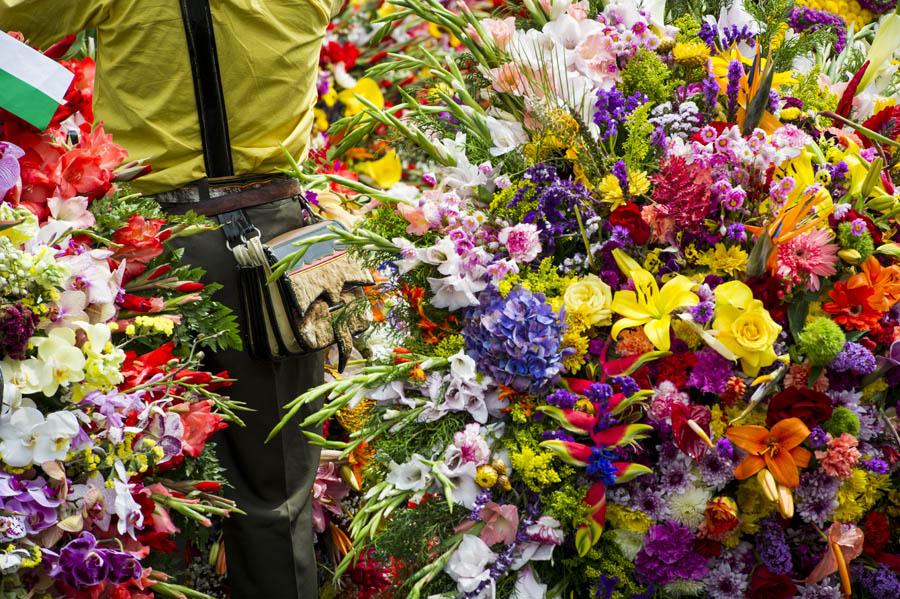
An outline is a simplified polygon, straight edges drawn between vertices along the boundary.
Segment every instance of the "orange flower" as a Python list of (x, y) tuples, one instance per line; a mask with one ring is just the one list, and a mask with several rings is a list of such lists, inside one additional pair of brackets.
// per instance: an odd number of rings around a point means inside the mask
[(894, 264), (889, 267), (883, 267), (874, 256), (870, 256), (862, 266), (862, 272), (850, 278), (860, 277), (875, 291), (868, 302), (873, 308), (882, 312), (886, 312), (900, 300), (900, 266)]
[(725, 434), (735, 444), (750, 453), (735, 469), (735, 477), (740, 480), (748, 478), (766, 468), (778, 483), (789, 488), (796, 488), (799, 484), (799, 469), (808, 465), (811, 455), (809, 451), (799, 446), (809, 435), (810, 431), (799, 418), (787, 418), (776, 423), (770, 430), (762, 426), (746, 425), (732, 427)]

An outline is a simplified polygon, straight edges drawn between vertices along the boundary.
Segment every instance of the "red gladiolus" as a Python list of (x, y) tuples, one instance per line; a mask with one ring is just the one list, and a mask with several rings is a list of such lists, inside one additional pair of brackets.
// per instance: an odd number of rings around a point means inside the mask
[(194, 484), (195, 489), (202, 492), (213, 493), (217, 492), (221, 490), (221, 484), (217, 482), (213, 481), (199, 481)]
[(184, 428), (183, 447), (183, 453), (194, 458), (199, 456), (207, 442), (215, 432), (227, 427), (221, 416), (211, 412), (211, 402), (204, 400), (204, 401), (189, 403), (189, 412), (180, 414)]
[(174, 289), (177, 291), (183, 293), (191, 293), (200, 291), (205, 288), (204, 284), (197, 282), (183, 282)]

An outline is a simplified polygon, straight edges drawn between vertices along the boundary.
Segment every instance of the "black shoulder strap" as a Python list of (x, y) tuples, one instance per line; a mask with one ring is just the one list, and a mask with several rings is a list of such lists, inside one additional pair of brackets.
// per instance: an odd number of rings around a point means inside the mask
[(226, 110), (221, 82), (211, 14), (208, 0), (179, 0), (185, 29), (193, 77), (197, 110), (204, 153), (205, 167), (208, 178), (228, 177), (234, 175)]

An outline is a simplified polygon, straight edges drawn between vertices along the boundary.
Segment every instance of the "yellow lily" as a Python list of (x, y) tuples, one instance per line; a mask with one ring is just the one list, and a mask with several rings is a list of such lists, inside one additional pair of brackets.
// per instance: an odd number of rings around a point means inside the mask
[(623, 329), (642, 326), (645, 334), (654, 346), (661, 351), (668, 351), (670, 347), (670, 336), (671, 314), (674, 310), (699, 304), (699, 297), (691, 291), (695, 283), (683, 275), (675, 276), (659, 288), (653, 275), (641, 267), (625, 253), (617, 249), (612, 252), (619, 267), (634, 283), (635, 291), (627, 290), (617, 291), (610, 307), (611, 311), (624, 317), (615, 322), (611, 332), (614, 340)]
[(372, 180), (383, 189), (388, 189), (392, 187), (401, 180), (402, 172), (402, 165), (399, 157), (395, 150), (391, 150), (378, 160), (357, 163), (355, 169), (359, 173), (366, 176)]
[(345, 116), (349, 117), (357, 114), (362, 111), (365, 107), (356, 97), (358, 95), (368, 100), (379, 109), (384, 107), (384, 98), (377, 82), (370, 78), (366, 77), (359, 80), (353, 88), (341, 91), (338, 95), (339, 101), (345, 105)]

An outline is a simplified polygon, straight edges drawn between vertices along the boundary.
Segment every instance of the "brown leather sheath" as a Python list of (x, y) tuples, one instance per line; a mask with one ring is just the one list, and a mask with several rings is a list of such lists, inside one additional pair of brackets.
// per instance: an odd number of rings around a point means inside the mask
[(272, 182), (259, 187), (230, 193), (198, 202), (192, 202), (165, 204), (165, 211), (174, 214), (183, 214), (190, 211), (207, 216), (214, 216), (232, 211), (250, 208), (270, 203), (299, 194), (302, 190), (299, 182), (293, 179), (286, 179)]

